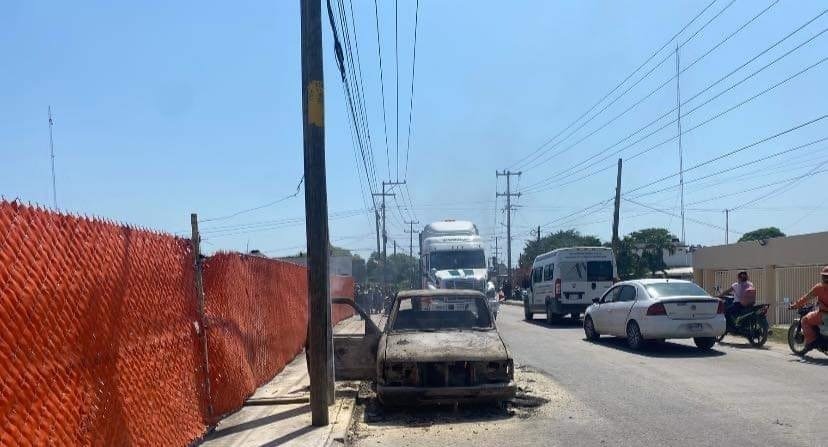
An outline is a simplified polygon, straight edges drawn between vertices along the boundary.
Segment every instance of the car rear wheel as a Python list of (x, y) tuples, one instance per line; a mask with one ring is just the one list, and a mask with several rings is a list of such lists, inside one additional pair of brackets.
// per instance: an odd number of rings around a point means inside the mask
[(695, 344), (699, 349), (704, 351), (712, 349), (716, 342), (717, 341), (715, 337), (697, 337), (693, 339)]
[(644, 340), (639, 328), (638, 324), (634, 321), (630, 321), (627, 326), (626, 335), (627, 333), (627, 343), (629, 347), (633, 350), (640, 350), (644, 344)]
[(552, 309), (550, 303), (547, 303), (546, 308), (546, 322), (551, 325), (552, 324), (559, 323), (561, 320), (562, 316), (563, 315), (552, 312)]
[(591, 317), (587, 315), (584, 320), (584, 329), (585, 335), (587, 340), (592, 341), (596, 341), (600, 339), (600, 335), (594, 327), (594, 323)]

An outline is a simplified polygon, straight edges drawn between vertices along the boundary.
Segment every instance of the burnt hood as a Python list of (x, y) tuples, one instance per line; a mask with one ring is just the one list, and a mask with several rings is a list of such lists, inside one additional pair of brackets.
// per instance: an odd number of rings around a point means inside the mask
[(386, 351), (385, 356), (386, 361), (403, 362), (469, 361), (502, 360), (509, 358), (506, 348), (496, 329), (485, 331), (463, 330), (424, 332), (410, 332), (392, 333), (387, 335)]

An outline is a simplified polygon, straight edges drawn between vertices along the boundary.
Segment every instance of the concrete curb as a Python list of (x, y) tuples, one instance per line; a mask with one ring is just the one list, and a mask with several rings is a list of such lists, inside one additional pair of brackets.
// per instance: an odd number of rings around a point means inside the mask
[[(324, 445), (327, 447), (336, 447), (345, 445), (347, 434), (352, 422), (358, 391), (354, 391), (353, 396), (349, 395), (338, 398), (334, 409), (332, 409), (333, 417), (330, 426), (330, 434)], [(355, 385), (358, 389), (359, 383), (355, 381)]]

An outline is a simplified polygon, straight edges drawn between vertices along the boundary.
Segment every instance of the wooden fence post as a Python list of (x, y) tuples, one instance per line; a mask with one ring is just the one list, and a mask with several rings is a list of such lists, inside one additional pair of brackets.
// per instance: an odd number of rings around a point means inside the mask
[(198, 335), (201, 342), (204, 362), (203, 365), (205, 381), (203, 385), (207, 400), (207, 405), (208, 417), (212, 418), (213, 412), (211, 397), (207, 336), (207, 322), (205, 310), (205, 298), (203, 285), (202, 268), (202, 256), (200, 250), (200, 235), (198, 227), (198, 219), (196, 213), (191, 213), (191, 223), (192, 233), (191, 242), (193, 250), (194, 262), (194, 279), (197, 298), (197, 307), (199, 320)]

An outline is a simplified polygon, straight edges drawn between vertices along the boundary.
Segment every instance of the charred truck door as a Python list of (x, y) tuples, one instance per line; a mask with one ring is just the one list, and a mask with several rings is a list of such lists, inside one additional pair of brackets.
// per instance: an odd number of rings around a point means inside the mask
[(333, 334), (333, 341), (335, 380), (372, 380), (376, 378), (377, 350), (381, 332), (368, 315), (350, 299), (342, 298), (333, 298), (332, 304), (349, 305), (363, 318), (365, 329), (363, 334)]

